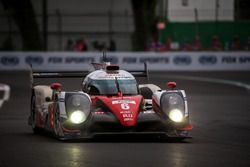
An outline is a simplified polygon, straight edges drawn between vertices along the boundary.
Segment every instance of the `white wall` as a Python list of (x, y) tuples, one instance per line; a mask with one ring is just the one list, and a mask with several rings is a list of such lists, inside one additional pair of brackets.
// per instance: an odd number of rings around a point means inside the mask
[[(198, 20), (203, 21), (214, 21), (216, 17), (216, 0), (185, 0), (189, 3), (188, 4), (187, 6), (183, 6), (182, 1), (184, 0), (168, 0), (168, 12), (169, 20), (175, 22), (181, 22), (185, 21), (186, 22), (190, 22), (195, 21), (195, 16), (194, 9), (197, 8), (198, 14)], [(234, 0), (219, 0), (220, 7), (219, 5), (218, 21), (219, 20), (233, 20), (234, 18)]]

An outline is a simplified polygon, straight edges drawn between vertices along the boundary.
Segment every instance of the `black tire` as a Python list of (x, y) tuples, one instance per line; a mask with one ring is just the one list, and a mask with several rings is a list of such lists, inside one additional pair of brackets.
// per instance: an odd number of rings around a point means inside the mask
[(36, 106), (35, 101), (36, 97), (35, 96), (34, 91), (32, 91), (31, 104), (31, 108), (30, 106), (31, 110), (30, 108), (31, 111), (29, 120), (34, 134), (39, 134), (41, 132), (41, 128), (37, 127), (35, 124), (36, 115), (35, 108), (35, 104)]
[(59, 135), (60, 127), (60, 117), (59, 119), (60, 115), (58, 108), (60, 107), (56, 106), (56, 112), (54, 114), (54, 134), (57, 139), (60, 139), (60, 133)]
[(153, 94), (152, 90), (150, 88), (146, 87), (141, 87), (140, 89), (140, 93), (144, 98), (145, 99), (151, 99)]

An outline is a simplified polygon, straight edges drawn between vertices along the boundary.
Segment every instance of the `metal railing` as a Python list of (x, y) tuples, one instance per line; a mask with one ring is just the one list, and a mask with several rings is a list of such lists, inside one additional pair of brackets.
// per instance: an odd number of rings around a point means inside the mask
[[(53, 45), (58, 45), (53, 48), (58, 48), (58, 50), (63, 50), (64, 38), (71, 36), (84, 36), (88, 38), (95, 38), (100, 37), (105, 38), (108, 40), (112, 39), (114, 36), (121, 37), (125, 37), (130, 36), (134, 29), (133, 22), (133, 15), (127, 11), (115, 12), (108, 11), (104, 12), (82, 13), (63, 13), (58, 10), (47, 14), (48, 24), (47, 26), (48, 30), (48, 40), (50, 37), (57, 38), (57, 44), (53, 43)], [(20, 38), (20, 34), (14, 22), (11, 18), (9, 13), (5, 12), (6, 13), (0, 13), (0, 43), (2, 38), (6, 38), (8, 36), (12, 38)], [(41, 35), (42, 37), (43, 22), (42, 17), (44, 16), (41, 14), (37, 14), (36, 18)]]

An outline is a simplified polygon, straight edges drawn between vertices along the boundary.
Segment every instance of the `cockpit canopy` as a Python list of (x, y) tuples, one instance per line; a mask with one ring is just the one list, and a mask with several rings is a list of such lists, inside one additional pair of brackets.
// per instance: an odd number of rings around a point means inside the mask
[(83, 82), (83, 91), (91, 95), (108, 95), (106, 96), (113, 95), (117, 95), (118, 91), (122, 92), (123, 95), (139, 95), (137, 82), (136, 80), (131, 74), (127, 72), (122, 70), (119, 70), (115, 73), (110, 73), (103, 70), (98, 70), (92, 73), (91, 73), (87, 76)]
[[(94, 80), (89, 84), (88, 93), (91, 95), (116, 95), (118, 91), (118, 88), (115, 80)], [(137, 95), (138, 93), (138, 89), (137, 84), (135, 80), (121, 80), (117, 79), (117, 83), (118, 81), (120, 91), (124, 94), (122, 95)]]

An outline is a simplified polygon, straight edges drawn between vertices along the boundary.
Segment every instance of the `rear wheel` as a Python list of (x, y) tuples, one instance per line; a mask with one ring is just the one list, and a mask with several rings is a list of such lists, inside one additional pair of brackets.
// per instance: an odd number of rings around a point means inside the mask
[(158, 86), (154, 84), (142, 84), (140, 85), (139, 86), (140, 93), (144, 98), (145, 99), (152, 99), (152, 96), (154, 92), (159, 91), (162, 89)]
[(143, 97), (145, 99), (151, 99), (153, 94), (152, 90), (150, 88), (146, 87), (141, 87), (140, 89), (140, 93)]

